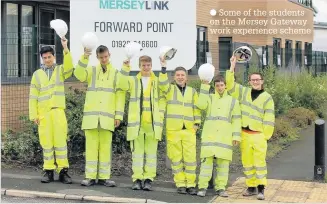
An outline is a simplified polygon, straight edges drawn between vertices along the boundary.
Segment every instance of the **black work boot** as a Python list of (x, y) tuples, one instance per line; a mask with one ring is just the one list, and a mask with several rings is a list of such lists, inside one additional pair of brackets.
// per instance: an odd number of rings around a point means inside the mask
[(82, 186), (90, 186), (95, 185), (96, 181), (95, 183), (95, 179), (93, 179), (85, 178), (81, 183)]
[(147, 191), (151, 191), (152, 185), (151, 186), (152, 182), (150, 179), (146, 179), (144, 182), (144, 185), (143, 190)]
[(54, 181), (54, 174), (53, 170), (45, 170), (43, 174), (43, 176), (41, 180), (42, 183), (49, 183), (53, 181)]
[(191, 188), (187, 188), (187, 192), (191, 195), (197, 195), (197, 192), (195, 188), (193, 187), (189, 187)]
[(254, 187), (248, 187), (247, 189), (243, 194), (243, 196), (249, 196), (256, 195), (256, 188)]
[(68, 173), (68, 169), (66, 168), (64, 168), (60, 171), (59, 176), (59, 181), (60, 181), (65, 184), (71, 184), (72, 182), (72, 180)]
[(177, 193), (182, 194), (187, 194), (187, 190), (186, 187), (178, 187), (177, 189)]
[(264, 185), (258, 185), (258, 192), (257, 199), (260, 200), (264, 200), (265, 199), (264, 194), (264, 187), (265, 189)]
[(109, 187), (115, 187), (116, 185), (117, 184), (113, 181), (109, 179), (99, 179), (98, 182), (99, 185), (103, 185)]
[(132, 188), (132, 190), (141, 190), (142, 188), (142, 181), (138, 179), (135, 181), (134, 182)]

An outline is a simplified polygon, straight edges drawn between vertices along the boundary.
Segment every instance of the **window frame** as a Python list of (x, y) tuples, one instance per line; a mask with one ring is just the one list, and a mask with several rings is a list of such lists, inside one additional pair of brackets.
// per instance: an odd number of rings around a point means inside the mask
[[(52, 10), (54, 13), (54, 18), (56, 20), (57, 10), (70, 11), (69, 6), (66, 6), (53, 3), (36, 2), (30, 1), (2, 1), (1, 4), (2, 8), (1, 13), (2, 22), (6, 22), (6, 17), (7, 13), (6, 8), (6, 4), (9, 3), (16, 4), (18, 7), (18, 31), (19, 35), (18, 40), (18, 76), (8, 77), (5, 74), (9, 71), (6, 67), (1, 70), (1, 84), (5, 85), (10, 84), (26, 84), (30, 83), (33, 73), (38, 67), (40, 63), (39, 51), (40, 39), (40, 10), (44, 9), (45, 10)], [(20, 37), (21, 29), (21, 19), (22, 7), (23, 5), (28, 6), (33, 6), (33, 26), (36, 39), (33, 39), (33, 51), (36, 51), (33, 55), (33, 59), (36, 63), (34, 68), (32, 70), (31, 76), (23, 76), (25, 77), (20, 76), (22, 72), (21, 65), (21, 36)], [(66, 81), (74, 81), (76, 80), (71, 78)], [(2, 23), (2, 28), (4, 28), (6, 23)], [(6, 48), (7, 44), (0, 45)], [(54, 41), (56, 44), (56, 34)], [(4, 29), (4, 34), (6, 31)]]

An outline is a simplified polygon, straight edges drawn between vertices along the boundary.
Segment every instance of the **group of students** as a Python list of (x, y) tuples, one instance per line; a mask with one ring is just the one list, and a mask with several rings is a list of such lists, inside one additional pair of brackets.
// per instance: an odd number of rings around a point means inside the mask
[[(44, 173), (41, 182), (48, 183), (54, 180), (54, 171), (59, 172), (59, 180), (66, 184), (73, 183), (68, 173), (69, 163), (67, 157), (67, 128), (64, 81), (73, 75), (81, 82), (87, 82), (87, 88), (83, 114), (82, 128), (85, 133), (85, 178), (80, 185), (87, 186), (95, 185), (98, 177), (98, 184), (110, 187), (117, 186), (111, 178), (112, 135), (123, 119), (126, 99), (126, 92), (130, 94), (128, 112), (127, 140), (130, 144), (132, 154), (133, 190), (151, 190), (152, 183), (156, 175), (158, 142), (161, 141), (164, 119), (166, 123), (167, 155), (170, 160), (173, 174), (178, 193), (205, 196), (208, 184), (212, 176), (213, 162), (217, 163), (217, 175), (215, 181), (215, 190), (218, 196), (228, 197), (226, 190), (229, 172), (229, 165), (232, 159), (233, 147), (240, 143), (241, 152), (247, 189), (242, 195), (247, 196), (256, 195), (259, 200), (264, 200), (264, 189), (267, 184), (266, 177), (267, 173), (266, 162), (267, 141), (273, 135), (275, 118), (273, 98), (263, 88), (263, 76), (259, 73), (254, 73), (249, 76), (250, 89), (235, 82), (234, 72), (237, 58), (232, 57), (230, 70), (226, 72), (226, 80), (221, 75), (214, 78), (215, 93), (210, 93), (210, 83), (202, 80), (200, 94), (193, 88), (187, 85), (187, 69), (178, 66), (174, 71), (174, 83), (169, 83), (166, 67), (166, 59), (160, 58), (162, 70), (157, 78), (152, 70), (152, 59), (148, 56), (140, 56), (139, 61), (140, 72), (135, 76), (129, 76), (130, 64), (128, 60), (124, 61), (120, 71), (114, 68), (110, 62), (110, 52), (106, 46), (100, 45), (96, 50), (96, 56), (99, 61), (99, 65), (93, 66), (89, 65), (90, 50), (86, 49), (75, 67), (67, 45), (67, 39), (62, 39), (64, 59), (62, 65), (55, 65), (54, 50), (49, 46), (42, 47), (40, 54), (45, 65), (34, 72), (31, 82), (29, 104), (29, 115), (31, 120), (38, 124), (38, 128), (40, 143), (43, 149)], [(196, 133), (201, 125), (201, 111), (205, 111), (206, 115), (201, 136), (201, 150), (200, 155), (201, 161), (199, 179), (196, 185), (196, 171), (198, 163), (196, 157)]]

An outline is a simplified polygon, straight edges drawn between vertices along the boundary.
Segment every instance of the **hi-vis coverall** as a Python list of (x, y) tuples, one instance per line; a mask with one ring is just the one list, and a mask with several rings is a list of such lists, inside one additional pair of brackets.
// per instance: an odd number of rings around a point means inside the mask
[[(47, 76), (47, 70), (51, 68), (39, 69), (33, 73), (30, 87), (29, 104), (29, 119), (32, 121), (39, 119), (39, 124), (38, 128), (40, 143), (43, 149), (43, 158), (44, 162), (43, 167), (44, 170), (55, 170), (59, 173), (64, 168), (68, 168), (69, 166), (67, 155), (67, 134), (68, 130), (66, 116), (64, 111), (66, 107), (64, 87), (64, 80), (72, 76), (73, 70), (73, 64), (70, 52), (64, 54), (64, 61), (63, 65), (56, 65), (51, 76)], [(58, 165), (56, 169), (55, 163)]]
[(200, 157), (202, 161), (201, 166), (198, 185), (199, 189), (207, 189), (210, 180), (212, 176), (214, 156), (217, 160), (217, 176), (215, 180), (215, 190), (225, 190), (227, 184), (229, 173), (229, 165), (232, 160), (233, 149), (232, 142), (233, 140), (237, 141), (241, 141), (241, 114), (239, 102), (228, 95), (226, 91), (224, 92), (223, 96), (216, 92), (215, 94), (209, 94), (210, 85), (202, 84), (201, 87), (197, 106), (202, 110), (206, 110), (206, 116), (201, 137), (201, 153)]
[[(275, 119), (273, 97), (266, 92), (261, 93), (253, 102), (251, 96), (251, 88), (246, 87), (234, 82), (234, 74), (228, 70), (226, 73), (227, 90), (232, 96), (240, 101), (242, 118), (242, 138), (241, 147), (242, 161), (246, 178), (246, 185), (249, 187), (255, 187), (259, 185), (267, 185), (266, 177), (267, 173), (266, 160), (267, 142), (271, 137), (274, 131)], [(247, 128), (252, 131), (245, 130)]]
[(119, 80), (121, 76), (120, 72), (115, 69), (111, 64), (106, 64), (106, 72), (104, 72), (100, 64), (98, 66), (88, 67), (88, 59), (85, 59), (82, 55), (75, 69), (74, 74), (79, 81), (88, 83), (84, 108), (84, 114), (82, 124), (82, 129), (85, 130), (86, 142), (86, 152), (85, 175), (86, 179), (96, 179), (98, 174), (98, 179), (109, 179), (111, 174), (111, 168), (112, 134), (115, 128), (114, 123), (115, 119), (123, 120), (125, 97), (125, 93), (121, 90), (119, 90)]
[[(143, 87), (141, 79), (142, 77), (140, 72), (135, 76), (129, 76), (129, 69), (122, 69), (122, 73), (126, 76), (123, 84), (127, 85), (122, 88), (130, 93), (128, 120), (127, 135), (127, 141), (130, 141), (133, 162), (132, 167), (133, 173), (132, 177), (133, 181), (147, 179), (153, 181), (156, 174), (157, 152), (157, 147), (158, 143), (161, 139), (162, 135), (163, 122), (164, 112), (166, 104), (164, 98), (159, 99), (160, 93), (158, 86), (158, 80), (152, 71), (146, 90)], [(144, 156), (145, 158), (145, 166), (144, 163)]]
[(167, 73), (159, 73), (159, 87), (165, 95), (167, 103), (166, 121), (167, 151), (168, 157), (171, 161), (174, 178), (177, 187), (186, 187), (188, 188), (196, 186), (195, 179), (196, 181), (196, 169), (197, 165), (196, 158), (196, 133), (194, 129), (194, 124), (201, 124), (201, 112), (195, 105), (198, 99), (198, 94), (194, 88), (187, 86), (186, 85), (184, 94), (182, 94), (178, 87), (169, 83)]

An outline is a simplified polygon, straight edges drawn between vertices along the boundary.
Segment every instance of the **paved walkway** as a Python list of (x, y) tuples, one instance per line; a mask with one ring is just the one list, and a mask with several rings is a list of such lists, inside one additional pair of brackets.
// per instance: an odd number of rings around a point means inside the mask
[[(315, 146), (314, 125), (301, 133), (300, 139), (292, 143), (290, 147), (286, 150), (281, 152), (277, 157), (269, 161), (268, 162), (268, 175), (270, 179), (279, 179), (309, 181), (313, 180), (314, 173), (315, 153)], [(327, 127), (325, 124), (325, 131), (326, 138), (327, 136)], [(325, 152), (327, 145), (327, 138), (325, 140)], [(324, 161), (327, 165), (327, 156)]]
[(269, 179), (268, 182), (268, 186), (265, 190), (265, 201), (260, 201), (256, 199), (256, 196), (246, 197), (242, 197), (242, 193), (246, 188), (245, 183), (245, 179), (246, 178), (242, 177), (235, 182), (232, 186), (227, 189), (229, 194), (229, 198), (223, 198), (219, 197), (213, 201), (216, 203), (273, 203), (278, 202), (301, 203), (327, 203), (327, 183), (320, 183), (300, 181), (281, 180)]

